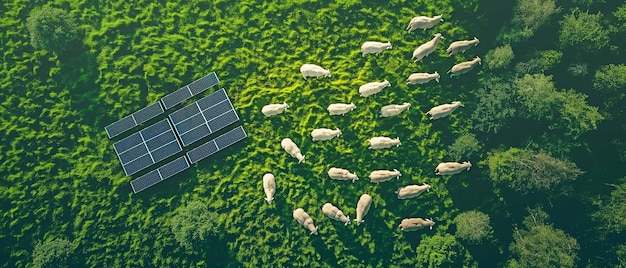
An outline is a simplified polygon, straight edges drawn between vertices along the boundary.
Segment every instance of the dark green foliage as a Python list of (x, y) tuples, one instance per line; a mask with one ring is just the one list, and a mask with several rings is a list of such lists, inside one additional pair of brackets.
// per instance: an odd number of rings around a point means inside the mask
[(516, 148), (511, 148), (505, 151), (492, 153), (486, 161), (489, 167), (490, 177), (495, 184), (510, 188), (521, 193), (525, 193), (537, 191), (548, 192), (554, 192), (560, 186), (574, 180), (583, 173), (575, 164), (566, 160), (557, 159), (541, 152), (537, 152)]
[(471, 210), (473, 211), (467, 211), (460, 214), (455, 217), (454, 222), (456, 225), (456, 229), (455, 236), (471, 244), (479, 244), (483, 242), (492, 236), (493, 230), (490, 224), (490, 219), (489, 215), (479, 211)]
[(531, 58), (527, 61), (518, 63), (515, 67), (516, 73), (520, 74), (526, 74), (543, 73), (548, 70), (552, 68), (561, 61), (563, 54), (562, 52), (554, 50), (546, 50), (544, 51), (539, 51), (533, 54)]
[(493, 49), (488, 52), (485, 58), (487, 68), (492, 70), (505, 68), (509, 66), (515, 57), (512, 48), (509, 44), (505, 44), (507, 45), (500, 46)]
[(472, 118), (475, 122), (474, 124), (475, 128), (483, 132), (490, 133), (496, 133), (506, 125), (507, 121), (516, 116), (518, 104), (517, 93), (510, 82), (505, 78), (488, 77), (481, 82), (481, 86), (475, 94), (477, 99), (477, 103), (472, 114)]
[(193, 245), (204, 241), (217, 234), (219, 230), (217, 227), (218, 214), (209, 210), (207, 204), (199, 200), (195, 200), (187, 203), (185, 206), (178, 208), (171, 218), (169, 223), (176, 240), (182, 246), (188, 249), (193, 249)]
[(626, 65), (622, 64), (617, 65), (613, 64), (609, 64), (601, 67), (596, 71), (593, 82), (594, 82), (594, 88), (600, 92), (604, 94), (609, 94), (613, 97), (623, 98), (624, 94), (625, 94), (623, 89), (626, 88)]
[(512, 21), (512, 28), (505, 33), (503, 38), (505, 41), (516, 42), (533, 37), (536, 31), (551, 21), (554, 15), (560, 12), (560, 8), (556, 7), (556, 1), (552, 0), (545, 1), (543, 0), (518, 0), (515, 6)]
[(624, 184), (616, 185), (611, 194), (609, 199), (598, 204), (598, 210), (593, 215), (593, 217), (600, 227), (606, 231), (612, 233), (621, 233), (626, 231), (626, 183)]
[(466, 160), (471, 156), (478, 152), (482, 149), (482, 145), (480, 143), (476, 138), (476, 135), (469, 133), (465, 133), (456, 139), (454, 143), (448, 147), (447, 151), (449, 156), (451, 160), (457, 161)]
[(43, 7), (33, 11), (28, 18), (26, 22), (26, 26), (29, 32), (31, 45), (36, 49), (41, 49), (50, 51), (60, 55), (67, 51), (72, 43), (80, 39), (79, 29), (74, 19), (65, 11), (61, 9), (52, 7)]
[(576, 53), (588, 54), (595, 54), (602, 50), (609, 42), (608, 31), (601, 25), (602, 15), (601, 13), (595, 14), (589, 14), (588, 11), (583, 12), (577, 9), (566, 15), (560, 22), (561, 28), (559, 35), (559, 44), (562, 49), (575, 49)]
[(478, 267), (478, 263), (473, 260), (468, 250), (461, 244), (457, 240), (454, 236), (446, 233), (442, 235), (438, 234), (424, 238), (420, 241), (419, 245), (416, 249), (417, 255), (417, 260), (416, 267)]
[(578, 258), (577, 253), (580, 247), (576, 239), (559, 229), (557, 229), (546, 223), (547, 218), (547, 214), (540, 210), (530, 210), (530, 215), (524, 219), (524, 228), (515, 228), (513, 235), (513, 242), (509, 246), (514, 258), (507, 263), (507, 267), (575, 267)]
[(32, 253), (33, 262), (33, 266), (37, 268), (42, 267), (67, 267), (67, 260), (74, 250), (74, 246), (70, 240), (59, 238), (55, 239), (50, 241), (42, 242), (41, 241), (36, 244)]
[(575, 64), (570, 64), (570, 65), (567, 70), (572, 76), (584, 76), (588, 75), (588, 65), (585, 63), (573, 63)]

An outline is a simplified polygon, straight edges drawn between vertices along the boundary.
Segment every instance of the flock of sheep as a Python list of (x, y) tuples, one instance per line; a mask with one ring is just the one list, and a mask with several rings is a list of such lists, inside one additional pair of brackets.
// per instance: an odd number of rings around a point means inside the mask
[[(440, 15), (432, 17), (420, 16), (412, 18), (406, 29), (408, 33), (417, 29), (428, 30), (444, 19)], [(435, 175), (452, 175), (471, 168), (470, 161), (461, 163), (453, 162), (440, 163), (435, 170)], [(404, 218), (398, 227), (405, 231), (414, 231), (427, 227), (431, 229), (435, 223), (432, 219), (412, 218)], [(433, 39), (417, 47), (413, 52), (412, 60), (419, 61), (434, 51), (442, 35), (438, 32)], [(425, 183), (421, 185), (409, 185), (399, 188), (396, 192), (398, 199), (415, 198), (432, 187)], [(463, 104), (458, 100), (451, 103), (435, 106), (427, 112), (431, 120), (437, 119), (447, 116)], [(358, 225), (363, 222), (372, 204), (372, 197), (368, 194), (362, 194), (357, 203), (355, 220)], [(361, 47), (362, 56), (369, 54), (378, 55), (393, 46), (389, 42), (366, 41)], [(380, 82), (370, 82), (360, 86), (359, 93), (361, 97), (367, 97), (379, 93), (386, 87), (390, 87), (391, 83), (386, 80)], [(314, 64), (302, 64), (300, 71), (305, 80), (309, 77), (331, 77), (330, 71)], [(401, 145), (399, 138), (379, 137), (374, 137), (368, 140), (369, 149), (383, 149)], [(350, 224), (350, 218), (343, 213), (339, 208), (330, 203), (325, 203), (322, 207), (322, 212), (331, 219), (342, 222), (346, 225)], [(293, 213), (293, 218), (313, 234), (317, 234), (317, 228), (309, 214), (301, 208), (297, 208)], [(340, 129), (317, 128), (311, 132), (312, 141), (321, 141), (330, 140), (343, 134)], [(397, 169), (392, 170), (376, 170), (371, 172), (369, 176), (371, 182), (377, 183), (388, 181), (394, 178), (398, 178), (402, 175)], [(271, 204), (277, 189), (274, 174), (268, 173), (263, 176), (263, 186), (267, 202)], [(448, 72), (453, 76), (457, 76), (469, 72), (482, 61), (477, 56), (475, 59), (454, 65)], [(331, 167), (328, 171), (328, 176), (335, 180), (349, 180), (353, 182), (359, 179), (357, 175), (344, 168)], [(281, 147), (291, 156), (295, 158), (301, 163), (305, 161), (305, 157), (297, 145), (289, 138), (284, 138), (281, 142)], [(471, 40), (452, 42), (446, 52), (451, 56), (458, 53), (463, 52), (479, 43), (478, 38)], [(423, 84), (433, 80), (439, 81), (439, 73), (412, 73), (405, 82), (408, 84)], [(381, 117), (395, 116), (410, 108), (410, 103), (384, 105), (379, 113)], [(344, 115), (357, 107), (352, 103), (335, 103), (329, 105), (327, 109), (330, 115)], [(264, 105), (261, 111), (267, 117), (281, 114), (290, 106), (286, 103)]]

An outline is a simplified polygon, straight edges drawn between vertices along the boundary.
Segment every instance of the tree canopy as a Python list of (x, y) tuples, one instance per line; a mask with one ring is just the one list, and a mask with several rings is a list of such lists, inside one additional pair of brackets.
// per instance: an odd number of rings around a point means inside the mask
[(71, 241), (61, 238), (57, 238), (51, 241), (41, 242), (41, 241), (36, 244), (32, 253), (33, 262), (33, 266), (38, 268), (41, 267), (68, 267), (67, 259), (71, 255), (74, 250), (74, 246)]
[(490, 224), (490, 219), (489, 215), (479, 211), (471, 210), (472, 211), (467, 211), (460, 214), (455, 217), (454, 222), (456, 225), (456, 230), (455, 234), (459, 239), (464, 240), (471, 244), (479, 244), (483, 242), (487, 239), (493, 234), (493, 230)]
[(209, 210), (207, 204), (199, 200), (195, 200), (189, 202), (184, 206), (177, 209), (174, 215), (171, 217), (170, 222), (171, 229), (176, 239), (180, 244), (182, 246), (188, 249), (192, 249), (197, 244), (206, 240), (211, 236), (216, 235), (218, 232), (217, 222), (218, 214)]
[(583, 53), (596, 54), (604, 48), (609, 42), (609, 38), (608, 31), (601, 25), (602, 15), (601, 13), (595, 14), (589, 14), (588, 11), (583, 12), (575, 8), (570, 14), (565, 15), (562, 21), (560, 21), (561, 29), (559, 35), (559, 44), (562, 49), (566, 49), (575, 48), (576, 53)]
[(77, 24), (73, 18), (65, 11), (61, 9), (52, 7), (43, 7), (32, 12), (28, 18), (26, 25), (30, 35), (30, 44), (36, 49), (48, 50), (57, 54), (62, 54), (69, 49), (71, 44), (80, 39), (79, 29)]
[(605, 230), (612, 233), (621, 233), (626, 231), (626, 183), (617, 185), (613, 191), (612, 191), (608, 200), (598, 203), (598, 210), (593, 215), (595, 221)]
[(420, 243), (416, 249), (417, 255), (417, 267), (456, 267), (460, 266), (465, 267), (478, 267), (478, 265), (472, 258), (468, 250), (461, 244), (457, 241), (455, 237), (449, 234), (435, 234), (435, 235), (427, 237), (421, 240)]

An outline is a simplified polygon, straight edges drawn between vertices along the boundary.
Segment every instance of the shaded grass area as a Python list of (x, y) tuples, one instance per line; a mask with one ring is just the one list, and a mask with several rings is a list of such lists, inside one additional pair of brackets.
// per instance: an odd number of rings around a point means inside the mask
[[(211, 266), (218, 263), (230, 266), (306, 266), (313, 262), (325, 266), (415, 266), (415, 249), (423, 237), (446, 232), (459, 208), (450, 197), (464, 177), (434, 177), (433, 168), (444, 159), (445, 149), (461, 133), (470, 129), (469, 112), (460, 108), (450, 117), (431, 122), (424, 115), (432, 106), (457, 100), (471, 102), (471, 91), (481, 71), (452, 79), (443, 74), (454, 64), (485, 52), (478, 47), (449, 59), (444, 50), (450, 41), (477, 36), (476, 3), (453, 1), (402, 2), (346, 1), (340, 3), (317, 1), (236, 1), (198, 1), (176, 2), (132, 1), (56, 1), (47, 5), (65, 8), (82, 23), (85, 47), (64, 58), (31, 49), (23, 22), (31, 9), (45, 3), (15, 0), (6, 5), (8, 11), (3, 21), (2, 40), (5, 46), (2, 69), (2, 144), (0, 194), (3, 232), (0, 243), (7, 245), (0, 253), (8, 265), (22, 266), (31, 261), (30, 253), (36, 241), (66, 236), (76, 244), (74, 262), (90, 266)], [(249, 136), (245, 141), (200, 163), (193, 168), (137, 195), (132, 193), (103, 127), (214, 70), (232, 99)], [(202, 199), (221, 215), (219, 225), (224, 233), (198, 251), (186, 251), (175, 242), (167, 223), (172, 211), (187, 199)], [(356, 202), (362, 193), (371, 193), (375, 202), (363, 225), (346, 227), (323, 216), (320, 205), (331, 201), (354, 219)], [(452, 14), (456, 15), (428, 31), (404, 32), (408, 20), (415, 15)], [(405, 217), (432, 217), (438, 222), (433, 232), (402, 233), (396, 226)], [(429, 56), (417, 64), (410, 61), (412, 50), (440, 31), (448, 40)], [(433, 191), (416, 199), (398, 200), (393, 192), (400, 186), (425, 182), (433, 185)], [(320, 236), (311, 236), (290, 217), (297, 206), (305, 209), (320, 228)], [(275, 204), (267, 205), (263, 199), (261, 176), (268, 171), (276, 174), (278, 189)], [(333, 78), (303, 80), (298, 70), (302, 63), (315, 63), (331, 70)], [(391, 41), (394, 47), (378, 56), (361, 57), (359, 46), (366, 40)], [(371, 170), (398, 168), (403, 174), (400, 180), (376, 184), (368, 183), (367, 176)], [(411, 72), (436, 72), (442, 74), (441, 82), (409, 87), (403, 83)], [(366, 140), (375, 136), (400, 137), (401, 147), (379, 151), (368, 150)], [(393, 86), (372, 97), (358, 97), (358, 87), (363, 83), (388, 79)], [(345, 135), (328, 142), (311, 142), (310, 131), (318, 127), (341, 128)], [(325, 172), (332, 166), (343, 167), (357, 173), (361, 179), (354, 183), (329, 180)], [(413, 107), (396, 118), (378, 118), (380, 106), (409, 101)], [(279, 147), (283, 137), (294, 139), (308, 159), (301, 165)], [(285, 114), (266, 119), (260, 112), (262, 105), (285, 101), (292, 106)], [(358, 108), (344, 116), (329, 116), (325, 108), (333, 102), (354, 102)]]

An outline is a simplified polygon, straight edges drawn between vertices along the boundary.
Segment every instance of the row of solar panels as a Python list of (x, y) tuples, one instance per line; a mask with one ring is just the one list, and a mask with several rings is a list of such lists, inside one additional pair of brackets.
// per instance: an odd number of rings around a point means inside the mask
[(221, 89), (169, 115), (169, 117), (155, 123), (129, 136), (114, 143), (114, 148), (125, 172), (129, 176), (182, 151), (186, 147), (234, 123), (239, 120), (233, 106), (224, 89)]
[(117, 121), (105, 127), (105, 129), (109, 138), (113, 138), (164, 113), (167, 110), (214, 86), (218, 84), (219, 80), (215, 72), (209, 74), (173, 92), (165, 96), (160, 100)]
[(166, 164), (131, 181), (130, 184), (135, 194), (146, 189), (187, 169), (190, 165), (198, 162), (234, 144), (239, 141), (243, 140), (247, 136), (242, 126), (239, 126), (190, 151), (186, 154)]

